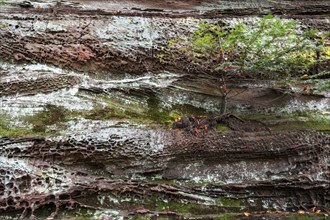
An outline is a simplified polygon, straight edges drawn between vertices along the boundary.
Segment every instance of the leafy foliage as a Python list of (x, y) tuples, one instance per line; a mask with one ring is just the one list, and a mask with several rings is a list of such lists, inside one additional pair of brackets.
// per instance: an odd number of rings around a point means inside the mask
[(193, 56), (196, 62), (203, 60), (206, 61), (213, 60), (217, 63), (214, 69), (218, 71), (234, 71), (243, 74), (251, 74), (268, 78), (272, 78), (287, 77), (294, 73), (303, 73), (309, 70), (319, 60), (316, 60), (316, 53), (319, 52), (329, 56), (329, 50), (324, 48), (324, 37), (317, 41), (314, 39), (319, 31), (311, 30), (303, 32), (296, 21), (277, 18), (271, 15), (267, 15), (257, 21), (251, 27), (242, 22), (235, 25), (231, 28), (225, 25), (202, 23), (199, 28), (188, 40), (182, 50)]

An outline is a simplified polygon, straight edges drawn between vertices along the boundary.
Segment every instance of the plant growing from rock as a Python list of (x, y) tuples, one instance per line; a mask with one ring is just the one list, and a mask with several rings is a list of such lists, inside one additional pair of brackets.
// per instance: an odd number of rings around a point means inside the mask
[(202, 22), (199, 28), (189, 37), (185, 40), (173, 41), (169, 41), (169, 48), (178, 51), (196, 65), (203, 65), (212, 73), (220, 74), (220, 76), (215, 76), (219, 82), (219, 90), (223, 105), (220, 110), (222, 113), (226, 112), (226, 104), (230, 90), (226, 84), (226, 76), (231, 75), (236, 75), (254, 77), (264, 79), (287, 79), (293, 75), (301, 75), (307, 73), (318, 74), (318, 65), (326, 59), (328, 59), (325, 43), (327, 35), (320, 36), (318, 30), (309, 30), (303, 31), (299, 24), (295, 20), (282, 19), (268, 14), (249, 25), (243, 22), (240, 22), (232, 26), (221, 24)]
[(277, 18), (271, 15), (267, 15), (260, 19), (250, 26), (242, 22), (238, 23), (232, 27), (216, 24), (202, 23), (197, 31), (195, 31), (184, 47), (197, 60), (216, 60), (214, 68), (216, 72), (233, 72), (243, 75), (251, 75), (256, 77), (269, 78), (283, 78), (288, 77), (294, 74), (307, 72), (317, 62), (316, 53), (322, 51), (323, 45), (317, 43), (314, 39), (318, 31), (314, 30), (302, 31), (299, 25), (296, 21), (288, 20)]

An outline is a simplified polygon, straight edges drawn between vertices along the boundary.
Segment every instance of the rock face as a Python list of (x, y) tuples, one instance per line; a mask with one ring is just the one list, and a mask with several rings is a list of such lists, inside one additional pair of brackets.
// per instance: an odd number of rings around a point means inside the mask
[[(1, 139), (1, 152), (3, 156), (1, 164), (1, 187), (3, 191), (1, 199), (1, 209), (5, 211), (16, 209), (33, 212), (46, 205), (52, 204), (56, 207), (54, 215), (63, 204), (68, 208), (77, 205), (81, 207), (89, 205), (76, 199), (94, 191), (115, 193), (124, 192), (133, 197), (139, 195), (143, 190), (143, 197), (155, 193), (165, 200), (172, 197), (183, 198), (190, 202), (194, 201), (215, 203), (218, 198), (240, 199), (242, 208), (259, 210), (266, 209), (260, 204), (267, 203), (269, 208), (288, 210), (310, 209), (314, 207), (325, 208), (329, 201), (329, 169), (328, 165), (330, 146), (330, 138), (313, 132), (220, 132), (204, 131), (198, 134), (182, 131), (161, 131), (134, 129), (116, 129), (112, 128), (98, 131), (79, 134), (70, 137), (40, 138)], [(197, 186), (187, 185), (183, 188), (177, 185), (153, 184), (143, 181), (139, 184), (125, 181), (135, 175), (148, 177), (158, 175), (167, 180), (194, 181), (199, 180), (208, 181), (216, 185), (206, 185), (203, 191)], [(254, 199), (253, 203), (248, 203), (247, 199)], [(104, 177), (111, 175), (111, 180)]]
[[(0, 153), (0, 216), (6, 218), (57, 218), (89, 217), (93, 219), (134, 219), (140, 216), (154, 218), (158, 216), (171, 219), (206, 219), (228, 218), (222, 213), (231, 213), (235, 219), (247, 216), (282, 218), (293, 215), (296, 211), (307, 213), (314, 218), (321, 218), (330, 213), (330, 175), (329, 171), (330, 139), (328, 134), (305, 130), (291, 130), (275, 131), (264, 123), (245, 119), (228, 114), (219, 116), (219, 109), (224, 105), (219, 87), (221, 81), (215, 76), (200, 74), (210, 69), (206, 64), (193, 64), (188, 59), (170, 53), (167, 48), (170, 39), (183, 39), (195, 31), (203, 21), (220, 22), (231, 25), (239, 21), (250, 23), (261, 15), (272, 13), (287, 19), (296, 19), (301, 22), (303, 28), (315, 28), (327, 32), (330, 28), (329, 16), (330, 2), (325, 0), (313, 1), (236, 1), (177, 1), (47, 1), (19, 2), (12, 0), (0, 1)], [(265, 82), (241, 79), (228, 81), (228, 87), (231, 91), (226, 102), (227, 110), (239, 114), (275, 114), (275, 120), (283, 113), (300, 115), (311, 110), (327, 116), (317, 119), (323, 127), (315, 130), (329, 130), (329, 92), (316, 92), (312, 85), (301, 85), (288, 89), (274, 82)], [(23, 132), (18, 135), (12, 132), (23, 128), (29, 128), (28, 136)], [(228, 132), (220, 132), (215, 129), (223, 125)], [(168, 125), (174, 123), (172, 130)]]
[(51, 74), (46, 74), (41, 76), (35, 76), (34, 75), (35, 79), (25, 80), (14, 79), (7, 77), (0, 82), (0, 95), (5, 96), (17, 94), (33, 95), (40, 92), (47, 93), (58, 90), (63, 88), (70, 87), (74, 85), (79, 83), (79, 78), (74, 76), (66, 75), (60, 75), (54, 76)]
[(53, 3), (32, 3), (34, 7), (28, 9), (15, 6), (13, 2), (8, 1), (9, 6), (0, 11), (2, 26), (0, 30), (1, 59), (19, 62), (41, 62), (72, 69), (94, 73), (140, 73), (165, 69), (188, 71), (197, 73), (209, 67), (201, 65), (192, 65), (189, 61), (179, 58), (175, 59), (165, 52), (169, 39), (183, 39), (193, 32), (203, 20), (212, 21), (219, 21), (230, 24), (239, 20), (250, 20), (259, 15), (271, 13), (280, 15), (287, 18), (294, 18), (300, 20), (307, 27), (326, 31), (330, 28), (330, 24), (326, 15), (330, 9), (329, 1), (303, 1), (295, 2), (282, 1), (274, 3), (273, 1), (254, 1), (249, 3), (238, 1), (209, 1), (205, 2), (173, 1), (164, 8), (163, 3), (152, 3), (148, 1), (140, 2), (99, 2), (95, 3), (81, 2), (66, 2), (66, 4), (60, 5)]

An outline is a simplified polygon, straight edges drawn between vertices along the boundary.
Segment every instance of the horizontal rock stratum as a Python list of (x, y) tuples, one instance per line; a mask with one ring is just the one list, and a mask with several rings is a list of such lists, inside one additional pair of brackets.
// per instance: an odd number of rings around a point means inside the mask
[[(94, 190), (113, 193), (120, 192), (132, 196), (138, 196), (142, 190), (145, 197), (155, 192), (164, 199), (173, 197), (186, 199), (188, 201), (213, 202), (219, 197), (228, 197), (245, 201), (241, 208), (265, 209), (259, 204), (265, 203), (283, 210), (296, 210), (315, 207), (324, 208), (329, 204), (329, 185), (330, 176), (328, 164), (330, 147), (330, 138), (321, 134), (312, 132), (225, 132), (203, 131), (196, 134), (179, 130), (172, 131), (117, 128), (110, 128), (99, 131), (80, 133), (66, 137), (46, 138), (35, 137), (13, 139), (4, 137), (0, 141), (2, 158), (1, 163), (1, 178), (5, 180), (0, 187), (4, 190), (1, 199), (1, 210), (24, 209), (32, 209), (32, 212), (46, 205), (53, 204), (58, 208), (63, 205), (84, 207), (89, 204), (82, 201), (85, 196), (92, 195)], [(199, 190), (194, 184), (183, 187), (175, 184), (166, 185), (146, 182), (131, 182), (129, 178), (136, 175), (143, 176), (159, 175), (166, 180), (197, 181), (209, 181), (212, 185), (206, 185), (206, 190)], [(255, 203), (248, 203), (246, 198), (255, 200)], [(93, 173), (93, 168), (97, 168), (97, 173)], [(110, 180), (104, 177), (111, 174)]]

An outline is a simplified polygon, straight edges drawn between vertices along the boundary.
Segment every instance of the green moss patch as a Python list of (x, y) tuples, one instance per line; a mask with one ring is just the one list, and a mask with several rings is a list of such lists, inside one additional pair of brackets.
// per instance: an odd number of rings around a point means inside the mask
[(162, 107), (159, 100), (151, 95), (143, 101), (133, 100), (125, 102), (112, 97), (100, 97), (100, 101), (106, 103), (106, 106), (98, 105), (92, 110), (84, 112), (76, 113), (75, 114), (87, 119), (94, 120), (128, 120), (141, 123), (150, 125), (152, 124), (164, 126), (167, 128), (170, 128), (175, 119), (179, 118), (185, 115), (204, 115), (206, 112), (202, 109), (197, 108), (189, 105), (175, 105), (170, 109)]
[(33, 135), (40, 135), (40, 134), (35, 132), (30, 129), (26, 128), (16, 128), (11, 126), (10, 123), (11, 118), (7, 115), (0, 115), (0, 137), (15, 137)]
[(228, 207), (240, 207), (244, 205), (243, 202), (243, 201), (237, 199), (221, 198), (222, 199), (218, 199), (217, 202), (218, 205)]
[(68, 114), (68, 110), (62, 107), (53, 105), (47, 105), (44, 110), (32, 116), (28, 116), (25, 120), (33, 126), (32, 131), (34, 132), (41, 133), (45, 133), (48, 126), (51, 125), (57, 125), (63, 122), (67, 121)]
[[(318, 81), (318, 83), (316, 85), (316, 89), (318, 92), (322, 92), (329, 91), (330, 89), (330, 79), (325, 79), (327, 80), (322, 80)], [(330, 76), (330, 71), (329, 74)]]
[(0, 5), (4, 6), (5, 5), (15, 5), (15, 4), (10, 2), (4, 1), (0, 1)]
[(110, 107), (104, 107), (98, 106), (93, 109), (84, 113), (85, 114), (81, 114), (84, 118), (94, 120), (104, 120), (119, 119), (132, 117), (130, 116), (132, 115), (121, 110), (117, 110)]
[(243, 115), (240, 117), (247, 119), (251, 119), (263, 122), (274, 131), (291, 130), (304, 130), (309, 129), (307, 130), (321, 131), (326, 133), (330, 133), (330, 115), (310, 112), (303, 113), (286, 114), (280, 115)]
[[(8, 24), (0, 23), (0, 29), (4, 29), (9, 27), (9, 25)], [(0, 4), (1, 6), (1, 2)]]
[(223, 124), (219, 123), (216, 125), (216, 130), (219, 131), (228, 131), (231, 129), (227, 126)]
[(277, 123), (274, 124), (272, 128), (274, 130), (292, 130), (290, 129), (297, 130), (308, 129), (318, 131), (330, 132), (330, 120), (329, 116), (318, 115), (312, 114), (313, 115), (303, 114), (299, 114), (301, 115), (283, 116), (281, 121)]
[(0, 129), (0, 137), (15, 137), (26, 136), (30, 136), (41, 135), (41, 133), (37, 133), (32, 131), (28, 129), (21, 128), (18, 128), (14, 129)]

